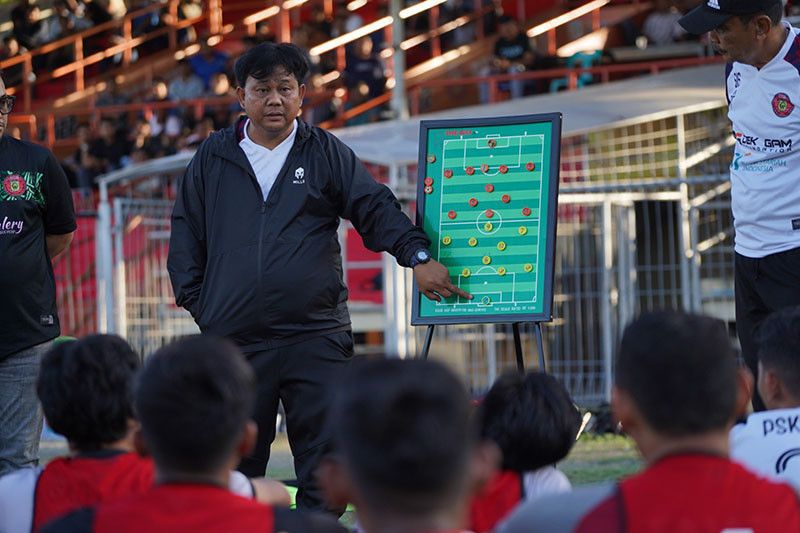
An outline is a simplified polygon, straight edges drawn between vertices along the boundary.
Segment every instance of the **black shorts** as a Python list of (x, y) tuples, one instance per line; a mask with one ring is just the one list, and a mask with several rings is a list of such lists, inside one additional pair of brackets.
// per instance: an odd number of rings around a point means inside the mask
[[(735, 253), (735, 284), (736, 326), (744, 360), (756, 378), (758, 370), (757, 347), (755, 340), (755, 334), (762, 321), (771, 313), (782, 308), (800, 305), (800, 247), (761, 258), (751, 258)], [(760, 397), (754, 390), (753, 408), (758, 411), (765, 409)]]

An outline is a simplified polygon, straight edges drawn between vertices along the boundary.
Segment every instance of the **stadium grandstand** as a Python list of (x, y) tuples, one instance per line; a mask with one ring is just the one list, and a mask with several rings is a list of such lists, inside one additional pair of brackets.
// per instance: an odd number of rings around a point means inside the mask
[[(59, 157), (70, 179), (80, 223), (73, 244), (55, 263), (63, 335), (81, 336), (96, 331), (118, 332), (144, 355), (196, 328), (188, 313), (176, 306), (165, 267), (175, 183), (201, 141), (239, 116), (231, 61), (245, 50), (263, 41), (294, 42), (307, 51), (312, 66), (301, 116), (307, 121), (331, 129), (356, 152), (377, 179), (389, 185), (411, 214), (415, 192), (418, 124), (421, 119), (495, 116), (558, 111), (564, 113), (556, 268), (555, 321), (544, 326), (548, 366), (581, 405), (599, 405), (610, 398), (612, 352), (626, 322), (645, 310), (669, 308), (703, 311), (733, 323), (732, 225), (726, 172), (733, 148), (722, 83), (723, 65), (705, 40), (675, 31), (658, 43), (647, 21), (660, 4), (635, 0), (428, 0), (413, 2), (314, 0), (260, 1), (183, 0), (122, 2), (22, 1), (2, 5), (0, 67), (16, 102), (8, 133), (47, 146)], [(347, 284), (359, 350), (415, 355), (421, 334), (409, 325), (410, 277), (386, 257), (367, 251), (357, 233), (344, 221), (340, 230)], [(513, 359), (511, 328), (499, 325), (441, 327), (432, 354), (448, 358), (463, 370), (474, 392), (484, 391)], [(513, 72), (494, 61), (515, 38), (529, 48), (527, 59)], [(523, 348), (531, 362), (537, 359), (531, 330), (523, 328)], [(507, 37), (500, 28), (510, 20), (517, 26), (518, 36)], [(685, 13), (699, 2), (679, 1), (674, 8)]]

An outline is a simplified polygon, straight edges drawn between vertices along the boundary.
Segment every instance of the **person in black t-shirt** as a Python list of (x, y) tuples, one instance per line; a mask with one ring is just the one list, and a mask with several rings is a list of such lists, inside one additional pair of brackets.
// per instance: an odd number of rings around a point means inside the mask
[[(482, 69), (481, 76), (487, 76), (497, 74), (511, 74), (524, 72), (533, 66), (535, 56), (527, 36), (521, 29), (516, 19), (509, 16), (502, 16), (498, 21), (498, 31), (499, 37), (495, 44), (490, 64)], [(510, 80), (505, 84), (500, 84), (501, 88), (507, 86), (512, 98), (517, 98), (523, 96), (524, 80)], [(489, 88), (487, 84), (480, 84), (481, 103), (489, 103)]]
[(122, 159), (130, 153), (132, 147), (131, 142), (123, 138), (119, 135), (115, 121), (107, 117), (101, 119), (97, 137), (90, 141), (88, 150), (89, 158), (90, 170), (94, 171), (95, 176), (118, 169), (122, 167)]
[(386, 79), (384, 73), (384, 68), (377, 54), (373, 53), (373, 40), (368, 36), (356, 41), (353, 51), (347, 58), (347, 62), (345, 70), (345, 77), (348, 89), (352, 90), (361, 82), (366, 83), (369, 89), (369, 99), (375, 98), (381, 95), (385, 92), (385, 85)]
[(0, 475), (21, 467), (37, 464), (39, 443), (42, 426), (42, 413), (37, 401), (35, 385), (41, 357), (60, 332), (56, 303), (55, 281), (51, 260), (68, 247), (76, 227), (72, 198), (67, 179), (58, 161), (46, 148), (5, 135), (9, 114), (12, 110), (14, 98), (6, 93), (4, 81), (0, 77), (0, 274), (0, 293), (2, 297), (0, 308), (0, 444)]

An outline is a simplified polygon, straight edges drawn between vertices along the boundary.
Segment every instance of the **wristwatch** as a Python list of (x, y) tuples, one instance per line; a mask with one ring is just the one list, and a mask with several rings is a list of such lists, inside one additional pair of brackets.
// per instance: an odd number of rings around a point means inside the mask
[(428, 263), (431, 259), (431, 255), (429, 251), (424, 248), (419, 248), (412, 256), (410, 262), (410, 267), (413, 268), (420, 264)]

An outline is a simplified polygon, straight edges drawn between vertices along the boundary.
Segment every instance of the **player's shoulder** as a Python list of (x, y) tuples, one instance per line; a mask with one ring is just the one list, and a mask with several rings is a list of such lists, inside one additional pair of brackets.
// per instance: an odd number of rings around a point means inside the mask
[(526, 499), (531, 499), (545, 495), (563, 493), (571, 490), (571, 484), (566, 475), (554, 466), (551, 465), (532, 471), (525, 472), (523, 476), (523, 483), (525, 487), (526, 495)]
[(793, 41), (783, 58), (784, 64), (788, 67), (790, 66), (800, 77), (800, 29), (794, 27), (790, 27), (790, 34), (789, 38)]
[(338, 143), (342, 144), (342, 142), (336, 135), (325, 129), (315, 125), (309, 124), (299, 119), (298, 124), (298, 136), (324, 143)]
[(738, 424), (734, 427), (736, 434), (733, 429), (730, 435), (750, 435), (765, 439), (774, 438), (786, 438), (795, 439), (800, 437), (800, 408), (787, 408), (762, 411), (749, 415), (744, 424)]
[(39, 144), (25, 140), (15, 138), (8, 135), (4, 135), (2, 140), (9, 148), (8, 152), (18, 154), (21, 156), (25, 156), (35, 160), (44, 160), (50, 157), (54, 157), (48, 148)]
[(243, 121), (240, 119), (233, 124), (225, 128), (214, 131), (204, 140), (200, 144), (196, 153), (201, 154), (209, 150), (224, 150), (234, 145), (238, 144), (237, 136), (237, 132), (242, 126)]
[(730, 461), (725, 475), (728, 481), (728, 486), (745, 501), (760, 502), (766, 504), (790, 503), (792, 508), (796, 508), (800, 513), (800, 502), (798, 502), (797, 495), (789, 485), (765, 477), (736, 461)]
[(534, 531), (539, 533), (572, 531), (598, 508), (606, 502), (614, 499), (618, 496), (618, 485), (611, 483), (604, 483), (577, 488), (571, 492), (543, 496), (537, 499), (521, 504), (497, 529), (497, 533), (518, 533)]
[(328, 155), (332, 154), (338, 157), (339, 156), (352, 153), (352, 151), (346, 143), (340, 139), (334, 134), (320, 127), (308, 124), (303, 121), (299, 121), (298, 137), (299, 135), (312, 150), (319, 149)]

